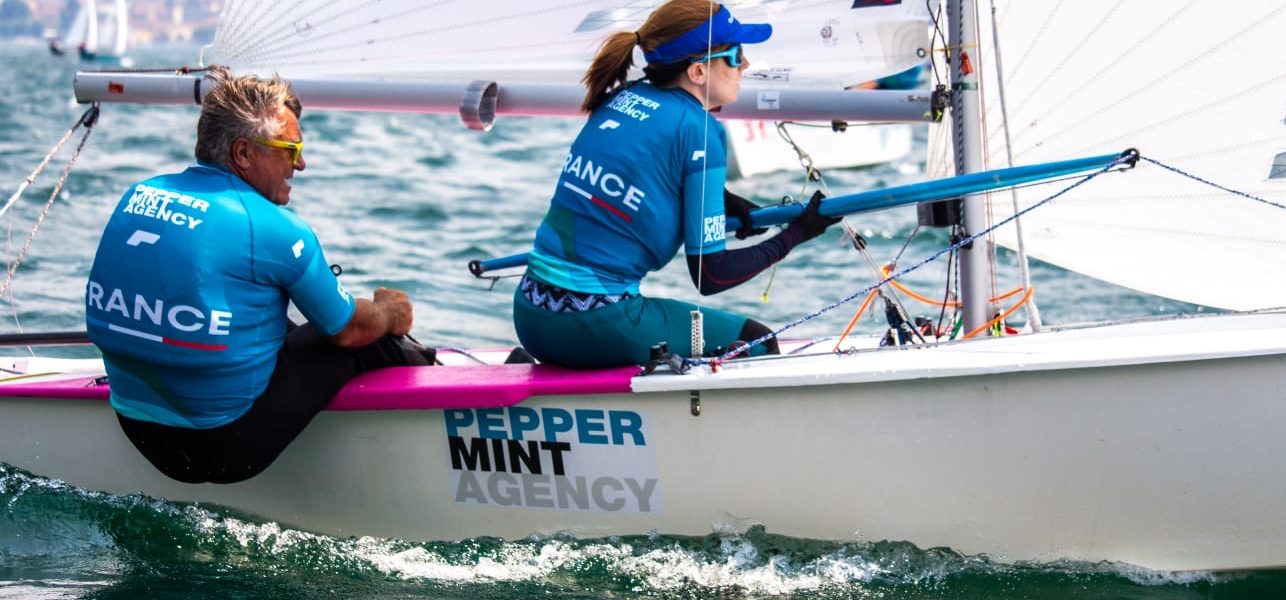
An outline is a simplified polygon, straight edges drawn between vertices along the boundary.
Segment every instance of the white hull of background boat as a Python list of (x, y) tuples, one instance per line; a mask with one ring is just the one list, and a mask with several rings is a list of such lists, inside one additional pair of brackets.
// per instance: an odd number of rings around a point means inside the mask
[[(805, 149), (815, 168), (820, 169), (867, 167), (895, 161), (908, 155), (912, 148), (914, 130), (911, 124), (853, 125), (841, 132), (833, 131), (828, 124), (813, 123), (793, 126), (787, 125), (789, 134), (801, 148)], [(728, 172), (730, 177), (746, 177), (774, 171), (797, 170), (801, 169), (801, 159), (792, 146), (779, 135), (774, 122), (759, 120), (736, 120), (725, 123), (729, 144), (729, 159)]]
[[(335, 535), (430, 540), (569, 532), (581, 536), (732, 533), (760, 523), (771, 533), (841, 541), (907, 540), (921, 547), (943, 546), (1004, 561), (1109, 560), (1168, 570), (1230, 570), (1286, 566), (1286, 435), (1286, 312), (1138, 322), (923, 347), (743, 361), (683, 375), (598, 372), (602, 384), (575, 387), (593, 375), (565, 374), (552, 395), (541, 391), (537, 366), (509, 365), (388, 370), (359, 378), (260, 476), (239, 485), (190, 485), (171, 482), (152, 469), (123, 436), (106, 401), (13, 396), (14, 388), (40, 386), (25, 379), (7, 383), (0, 401), (0, 457), (14, 466), (90, 489), (224, 505), (287, 525)], [(392, 396), (362, 396), (392, 373)], [(377, 410), (376, 406), (471, 406), (470, 409)], [(496, 452), (508, 455), (497, 472)]]

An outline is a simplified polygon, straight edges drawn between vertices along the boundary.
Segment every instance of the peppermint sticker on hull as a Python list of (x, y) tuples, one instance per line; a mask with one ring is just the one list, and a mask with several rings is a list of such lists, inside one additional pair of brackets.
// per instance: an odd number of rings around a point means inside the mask
[(661, 498), (656, 458), (645, 416), (637, 411), (604, 409), (512, 406), (514, 407), (444, 411), (452, 494), (454, 502), (479, 506), (533, 508), (588, 512), (661, 513)]

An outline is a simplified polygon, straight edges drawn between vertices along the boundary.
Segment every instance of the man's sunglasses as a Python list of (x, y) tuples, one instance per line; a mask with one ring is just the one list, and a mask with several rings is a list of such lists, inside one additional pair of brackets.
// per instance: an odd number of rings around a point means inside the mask
[(739, 68), (745, 59), (741, 44), (736, 44), (722, 51), (708, 54), (704, 57), (692, 59), (690, 63), (700, 63), (709, 61), (718, 58), (724, 58), (727, 64), (733, 68)]
[(293, 142), (271, 139), (254, 138), (251, 141), (264, 146), (287, 149), (291, 152), (291, 165), (299, 164), (298, 163), (302, 153), (304, 145), (303, 141), (297, 142)]

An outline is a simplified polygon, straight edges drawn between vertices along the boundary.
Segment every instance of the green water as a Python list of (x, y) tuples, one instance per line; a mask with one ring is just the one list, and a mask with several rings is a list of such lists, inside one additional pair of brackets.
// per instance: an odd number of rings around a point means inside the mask
[[(904, 543), (842, 544), (784, 538), (757, 530), (736, 537), (495, 540), (419, 543), (381, 539), (338, 539), (289, 530), (214, 506), (198, 506), (89, 492), (16, 470), (0, 461), (0, 598), (680, 598), (1107, 598), (1152, 599), (1286, 597), (1286, 574), (1157, 573), (1123, 565), (1071, 563), (1003, 565), (944, 549), (920, 549)], [(361, 294), (381, 285), (405, 288), (415, 300), (417, 337), (435, 344), (471, 347), (513, 345), (508, 302), (515, 281), (501, 279), (493, 290), (467, 273), (467, 261), (526, 251), (545, 206), (558, 169), (578, 125), (575, 120), (502, 118), (486, 136), (470, 132), (451, 116), (315, 113), (304, 110), (309, 168), (294, 180), (293, 205), (317, 230), (331, 260), (344, 265), (346, 287)], [(154, 173), (179, 171), (190, 162), (196, 108), (108, 106), (2, 302), (0, 333), (83, 328), (83, 282), (103, 220), (127, 185)], [(0, 45), (0, 181), (7, 192), (16, 188), (84, 109), (71, 103), (71, 78), (77, 62), (50, 57), (40, 45)], [(704, 302), (782, 325), (866, 286), (870, 277), (855, 254), (835, 238), (796, 251), (774, 274)], [(1046, 322), (1059, 323), (1197, 311), (1196, 307), (1148, 297), (1036, 264), (1032, 271)], [(9, 258), (23, 245), (65, 165), (65, 150), (3, 220)], [(880, 261), (895, 256), (914, 227), (913, 211), (897, 210), (856, 219)], [(914, 180), (919, 161), (913, 158), (902, 164), (827, 174), (836, 193)], [(764, 203), (800, 193), (801, 175), (781, 172), (734, 183), (735, 189)], [(645, 292), (697, 300), (681, 264), (648, 279)], [(793, 337), (837, 334), (857, 307), (849, 305), (787, 333)], [(190, 64), (196, 55), (192, 48), (156, 48), (137, 57), (140, 66)], [(903, 265), (928, 255), (947, 241), (941, 231), (924, 232), (907, 248)], [(908, 279), (923, 290), (938, 290), (945, 266), (932, 265)], [(1013, 257), (1003, 254), (1007, 283), (1014, 286)], [(858, 330), (875, 334), (884, 325), (868, 318)]]

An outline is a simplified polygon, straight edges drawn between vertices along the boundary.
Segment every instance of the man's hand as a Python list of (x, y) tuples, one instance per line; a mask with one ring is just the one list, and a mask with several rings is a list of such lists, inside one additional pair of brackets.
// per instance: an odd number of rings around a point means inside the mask
[(374, 303), (387, 315), (388, 321), (387, 333), (397, 336), (407, 335), (411, 330), (413, 321), (413, 309), (407, 293), (401, 290), (388, 288), (377, 288), (374, 293)]
[(374, 293), (373, 300), (357, 299), (354, 313), (348, 324), (331, 339), (337, 346), (350, 348), (364, 346), (374, 342), (386, 334), (401, 336), (410, 332), (413, 324), (412, 305), (406, 292), (401, 290), (386, 288), (377, 288)]

